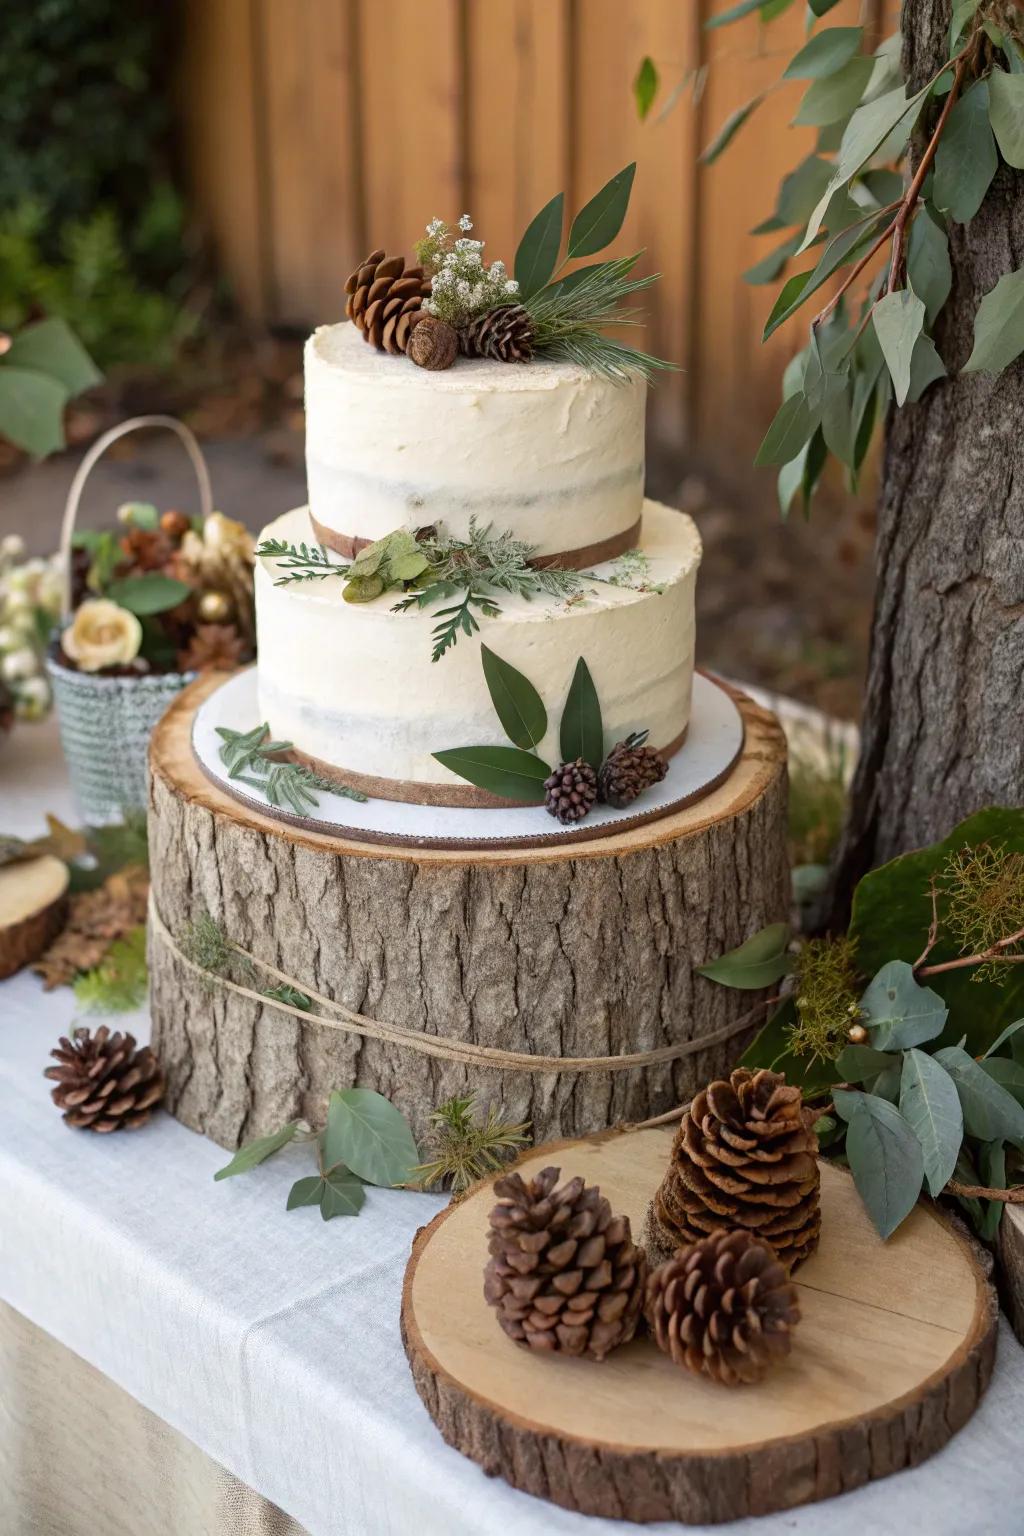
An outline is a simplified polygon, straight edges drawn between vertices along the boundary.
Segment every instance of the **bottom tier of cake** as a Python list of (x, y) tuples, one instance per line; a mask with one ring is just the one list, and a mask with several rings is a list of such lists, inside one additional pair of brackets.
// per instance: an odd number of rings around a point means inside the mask
[[(493, 804), (493, 800), (436, 762), (433, 753), (465, 746), (507, 744), (483, 673), (481, 642), (529, 679), (547, 707), (548, 731), (536, 750), (548, 762), (558, 761), (558, 721), (578, 660), (584, 657), (600, 697), (607, 747), (634, 730), (649, 729), (651, 744), (670, 753), (683, 742), (689, 717), (694, 658), (694, 590), (702, 546), (695, 526), (688, 516), (648, 501), (644, 506), (640, 548), (584, 574), (579, 591), (568, 597), (491, 594), (500, 612), (480, 619), (478, 633), (464, 634), (437, 661), (432, 660), (436, 608), (458, 603), (461, 593), (423, 609), (395, 612), (395, 591), (358, 605), (344, 601), (342, 576), (278, 585), (289, 572), (280, 559), (265, 557), (256, 563), (260, 711), (275, 738), (289, 740), (299, 756), (371, 787), (376, 796), (451, 805)], [(261, 538), (294, 545), (313, 542), (307, 509), (297, 509), (267, 527)]]

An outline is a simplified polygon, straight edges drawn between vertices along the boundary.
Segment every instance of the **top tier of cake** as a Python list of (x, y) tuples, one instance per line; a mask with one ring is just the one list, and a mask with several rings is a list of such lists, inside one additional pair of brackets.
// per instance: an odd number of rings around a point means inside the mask
[(617, 555), (637, 543), (644, 479), (644, 381), (638, 378), (619, 384), (569, 363), (536, 360), (525, 366), (480, 359), (462, 359), (450, 371), (430, 372), (370, 347), (353, 324), (320, 327), (307, 342), (305, 356), (306, 457), (310, 512), (316, 536), (344, 556), (400, 527), (414, 529), (441, 521), (456, 539), (467, 536), (471, 517), (536, 546), (536, 558), (560, 556), (559, 564), (584, 568)]

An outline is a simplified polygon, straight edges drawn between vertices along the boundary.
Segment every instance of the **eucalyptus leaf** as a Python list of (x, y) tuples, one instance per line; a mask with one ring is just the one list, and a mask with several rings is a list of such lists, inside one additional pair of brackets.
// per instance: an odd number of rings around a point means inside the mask
[(756, 467), (774, 464), (784, 465), (789, 463), (811, 439), (818, 424), (818, 416), (810, 410), (804, 394), (800, 392), (783, 400), (762, 442), (754, 461)]
[(815, 17), (820, 18), (833, 9), (836, 5), (840, 3), (840, 0), (808, 0), (808, 7)]
[(524, 300), (536, 293), (548, 283), (554, 271), (560, 246), (564, 213), (564, 194), (560, 192), (548, 202), (534, 218), (523, 235), (515, 255), (514, 276), (520, 287), (519, 297)]
[(995, 138), (989, 120), (989, 88), (986, 80), (978, 80), (954, 104), (936, 151), (932, 192), (933, 203), (958, 223), (969, 223), (978, 212), (997, 169), (998, 159)]
[(580, 758), (596, 770), (600, 767), (604, 757), (602, 714), (596, 688), (585, 660), (581, 656), (577, 663), (563, 710), (560, 725), (560, 751), (563, 762), (572, 762)]
[(964, 1133), (963, 1115), (956, 1087), (948, 1072), (932, 1057), (914, 1047), (904, 1053), (900, 1088), (899, 1109), (921, 1145), (925, 1177), (930, 1193), (937, 1198), (953, 1174)]
[(342, 594), (344, 601), (355, 604), (373, 601), (385, 592), (385, 583), (383, 577), (377, 574), (350, 576), (345, 585)]
[(806, 158), (784, 177), (780, 185), (775, 213), (782, 227), (801, 225), (801, 233), (796, 240), (802, 239), (802, 228), (831, 178), (833, 168), (831, 162), (816, 153)]
[(331, 1094), (328, 1106), (327, 1124), (322, 1137), (324, 1163), (334, 1171), (340, 1163), (361, 1179), (378, 1186), (391, 1187), (408, 1182), (411, 1172), (419, 1162), (419, 1155), (407, 1121), (398, 1109), (380, 1094), (368, 1089), (353, 1088)]
[(916, 341), (911, 361), (910, 385), (907, 397), (908, 403), (916, 403), (932, 383), (946, 376), (946, 369), (930, 336), (922, 332)]
[(299, 1128), (299, 1121), (292, 1121), (273, 1133), (245, 1144), (237, 1151), (229, 1163), (214, 1174), (214, 1180), (219, 1181), (251, 1170), (271, 1155), (287, 1145), (295, 1136)]
[(1019, 1030), (1024, 1029), (1024, 1017), (1011, 1022), (1003, 1028), (993, 1042), (985, 1051), (981, 1059), (986, 1059), (992, 1056), (1008, 1041), (1018, 1034)]
[(762, 0), (739, 0), (737, 3), (709, 18), (705, 23), (705, 29), (710, 30), (716, 29), (740, 19), (761, 7)]
[(584, 207), (573, 220), (568, 239), (568, 257), (575, 258), (593, 254), (605, 248), (618, 234), (624, 221), (637, 165), (633, 162), (615, 175)]
[(1024, 1148), (1024, 1106), (1020, 1105), (1009, 1091), (993, 1079), (981, 1064), (960, 1047), (950, 1046), (937, 1051), (934, 1058), (953, 1078), (961, 1102), (966, 1130), (980, 1141), (1007, 1139)]
[(1019, 1104), (1024, 1104), (1024, 1064), (1016, 1060), (999, 1057), (993, 1057), (982, 1060), (979, 1064), (986, 1074), (1013, 1096)]
[(906, 1049), (936, 1038), (942, 1033), (948, 1011), (941, 997), (929, 988), (921, 986), (915, 979), (912, 966), (901, 960), (893, 960), (883, 966), (870, 983), (861, 1000), (861, 1010), (866, 1015), (872, 1047), (880, 1051)]
[(542, 804), (544, 799), (543, 781), (551, 774), (551, 767), (535, 755), (518, 748), (480, 745), (444, 750), (433, 754), (435, 760), (468, 782), (504, 798), (528, 804)]
[(741, 274), (744, 281), (753, 286), (763, 285), (775, 281), (782, 271), (786, 263), (794, 253), (800, 241), (800, 234), (790, 237), (765, 255), (756, 263)]
[(110, 584), (104, 595), (123, 608), (140, 617), (158, 614), (172, 609), (188, 599), (192, 590), (186, 583), (154, 571), (124, 578)]
[(826, 126), (848, 116), (858, 106), (873, 70), (872, 60), (864, 55), (852, 58), (836, 71), (823, 78), (813, 80), (804, 95), (793, 121), (796, 126)]
[(35, 458), (42, 458), (64, 446), (63, 411), (68, 396), (66, 388), (51, 375), (8, 365), (0, 366), (0, 435)]
[[(845, 227), (829, 240), (815, 267), (808, 272), (794, 275), (783, 288), (767, 320), (762, 339), (766, 340), (782, 324), (818, 289), (840, 268), (855, 261), (877, 236), (882, 227), (892, 222), (894, 214), (876, 209), (856, 224)], [(802, 242), (801, 249), (805, 248), (807, 242)]]
[(879, 1097), (894, 1105), (898, 1104), (901, 1076), (901, 1062), (897, 1059), (893, 1064), (887, 1067), (874, 1078), (865, 1084), (865, 1089), (871, 1094)]
[(741, 127), (745, 124), (764, 98), (764, 93), (759, 93), (729, 114), (715, 135), (700, 155), (700, 163), (707, 165), (714, 163), (729, 145)]
[(899, 1064), (900, 1058), (895, 1055), (877, 1050), (869, 1046), (851, 1043), (844, 1047), (835, 1061), (836, 1070), (846, 1082), (863, 1083), (895, 1064)]
[(783, 79), (815, 79), (833, 74), (859, 52), (863, 35), (863, 27), (832, 27), (814, 35), (797, 53), (783, 72)]
[(633, 93), (638, 117), (642, 121), (648, 116), (657, 94), (659, 83), (659, 73), (653, 61), (649, 55), (643, 58), (633, 83)]
[(911, 367), (914, 349), (925, 323), (925, 306), (923, 301), (908, 287), (886, 295), (877, 301), (873, 310), (873, 322), (893, 384), (896, 403), (903, 406), (911, 388)]
[(61, 385), (68, 397), (76, 395), (100, 381), (102, 376), (84, 348), (63, 319), (52, 317), (25, 326), (16, 333), (2, 361), (2, 367), (15, 367), (45, 374)]
[(949, 51), (951, 56), (955, 51), (966, 26), (979, 8), (980, 0), (958, 0), (958, 4), (954, 5), (949, 36)]
[(1024, 352), (1024, 267), (1000, 278), (993, 289), (983, 297), (975, 317), (973, 349), (963, 371), (999, 373)]
[(887, 1101), (874, 1095), (836, 1089), (833, 1095), (835, 1110), (848, 1126), (845, 1149), (856, 1187), (880, 1236), (886, 1240), (912, 1210), (919, 1196), (924, 1176), (923, 1154), (918, 1140), (899, 1110)]
[(516, 746), (525, 750), (535, 747), (543, 738), (547, 730), (547, 713), (539, 693), (524, 675), (485, 645), (481, 643), (481, 655), (483, 671), (491, 699), (505, 733)]
[(1024, 74), (1009, 73), (997, 67), (989, 74), (989, 117), (1003, 160), (1016, 169), (1024, 169)]
[(793, 962), (786, 949), (792, 933), (788, 924), (776, 922), (753, 935), (737, 947), (705, 965), (696, 967), (697, 973), (729, 987), (745, 990), (758, 990), (776, 983), (791, 970)]
[(930, 215), (927, 206), (923, 206), (912, 223), (907, 245), (907, 272), (910, 286), (924, 303), (927, 323), (931, 325), (948, 298), (952, 284), (952, 272), (947, 234)]

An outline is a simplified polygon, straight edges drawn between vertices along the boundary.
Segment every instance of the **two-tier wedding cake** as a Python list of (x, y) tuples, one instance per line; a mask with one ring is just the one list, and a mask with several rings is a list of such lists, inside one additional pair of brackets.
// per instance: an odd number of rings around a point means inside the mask
[[(306, 451), (309, 506), (286, 513), (262, 532), (256, 582), (259, 706), (274, 738), (287, 740), (298, 760), (371, 796), (439, 805), (493, 805), (502, 799), (541, 803), (544, 779), (564, 760), (566, 710), (575, 719), (582, 693), (600, 703), (601, 756), (623, 742), (667, 760), (684, 742), (689, 719), (694, 657), (694, 589), (702, 546), (689, 517), (643, 498), (646, 358), (599, 337), (584, 299), (561, 333), (549, 318), (596, 278), (548, 283), (523, 294), (498, 261), (485, 268), (463, 220), (461, 236), (436, 222), (429, 229), (425, 265), (411, 268), (376, 251), (349, 280), (348, 320), (316, 330), (305, 350)], [(533, 758), (537, 792), (516, 793), (516, 753)], [(633, 289), (630, 261), (597, 263), (612, 272), (614, 298)], [(461, 749), (483, 749), (480, 768)]]

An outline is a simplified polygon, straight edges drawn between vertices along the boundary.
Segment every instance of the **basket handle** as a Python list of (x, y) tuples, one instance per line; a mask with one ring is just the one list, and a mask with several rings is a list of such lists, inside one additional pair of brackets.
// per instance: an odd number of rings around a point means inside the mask
[(128, 419), (101, 435), (83, 457), (70, 486), (63, 514), (59, 550), (60, 566), (63, 578), (62, 616), (65, 623), (70, 619), (72, 608), (72, 570), (71, 547), (79, 506), (88, 476), (101, 456), (115, 441), (141, 428), (164, 427), (174, 432), (183, 444), (195, 471), (197, 481), (201, 516), (205, 520), (213, 511), (212, 491), (208, 467), (196, 437), (184, 423), (169, 415), (151, 414)]

